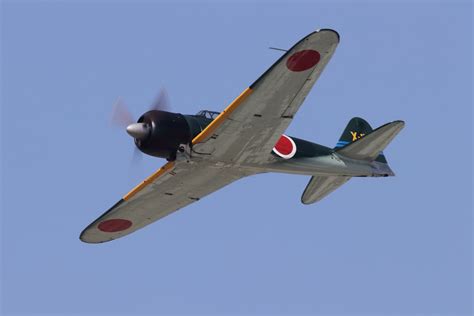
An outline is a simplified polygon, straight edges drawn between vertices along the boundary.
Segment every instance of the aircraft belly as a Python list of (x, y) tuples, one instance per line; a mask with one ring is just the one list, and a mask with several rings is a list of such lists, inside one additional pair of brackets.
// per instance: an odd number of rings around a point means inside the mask
[(324, 175), (347, 176), (372, 176), (374, 173), (374, 167), (369, 163), (362, 162), (362, 163), (346, 161), (341, 159), (334, 154), (324, 156), (308, 158), (299, 158), (286, 160), (277, 158), (274, 162), (258, 166), (254, 164), (254, 168), (259, 169), (265, 172), (275, 172), (308, 175)]

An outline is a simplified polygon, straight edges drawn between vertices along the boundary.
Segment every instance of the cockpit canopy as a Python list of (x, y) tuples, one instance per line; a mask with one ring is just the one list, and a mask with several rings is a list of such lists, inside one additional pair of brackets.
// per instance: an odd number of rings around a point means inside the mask
[(221, 113), (219, 112), (205, 110), (201, 110), (195, 115), (198, 116), (203, 117), (209, 119), (214, 119)]

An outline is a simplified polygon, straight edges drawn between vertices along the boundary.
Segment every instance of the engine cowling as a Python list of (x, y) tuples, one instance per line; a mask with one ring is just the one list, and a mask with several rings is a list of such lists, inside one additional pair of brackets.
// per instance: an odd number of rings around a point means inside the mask
[(148, 155), (164, 158), (171, 160), (176, 159), (176, 153), (180, 144), (190, 144), (193, 136), (189, 126), (185, 118), (182, 114), (163, 111), (152, 110), (147, 112), (140, 117), (137, 123), (144, 123), (148, 130), (148, 132), (146, 136), (134, 139), (135, 143), (139, 150)]

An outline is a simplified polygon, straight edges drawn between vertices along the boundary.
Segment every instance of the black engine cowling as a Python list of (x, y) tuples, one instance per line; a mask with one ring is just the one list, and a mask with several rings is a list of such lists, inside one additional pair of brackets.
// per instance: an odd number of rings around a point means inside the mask
[(152, 110), (144, 114), (139, 118), (138, 123), (144, 123), (150, 126), (150, 132), (145, 138), (139, 139), (135, 139), (136, 146), (144, 153), (152, 156), (165, 158), (169, 160), (174, 160), (180, 144), (190, 144), (193, 136), (189, 126), (183, 114)]

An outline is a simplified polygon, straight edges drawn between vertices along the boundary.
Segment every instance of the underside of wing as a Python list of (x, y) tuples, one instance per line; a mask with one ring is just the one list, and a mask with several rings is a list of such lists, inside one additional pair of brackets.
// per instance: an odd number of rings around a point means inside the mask
[(99, 243), (116, 239), (129, 234), (179, 209), (198, 200), (232, 182), (246, 175), (242, 171), (210, 165), (203, 162), (193, 163), (183, 162), (167, 163), (167, 164), (125, 196), (110, 209), (87, 227), (81, 234), (80, 239), (88, 243)]
[(323, 29), (310, 34), (297, 43), (289, 50), (257, 80), (238, 97), (199, 135), (193, 140), (194, 152), (198, 155), (208, 155), (210, 159), (239, 164), (256, 164), (268, 162), (271, 158), (270, 152), (281, 135), (285, 131), (307, 95), (333, 54), (339, 42), (339, 35), (333, 30)]

